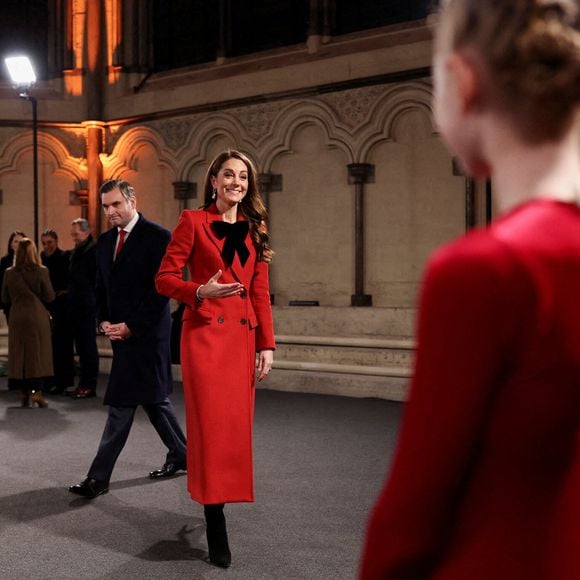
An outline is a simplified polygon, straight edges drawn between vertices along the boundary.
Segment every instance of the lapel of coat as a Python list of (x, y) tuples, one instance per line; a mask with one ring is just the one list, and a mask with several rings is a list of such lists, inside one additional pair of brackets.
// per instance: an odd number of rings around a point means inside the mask
[[(127, 237), (122, 250), (114, 261), (113, 265), (114, 268), (121, 267), (131, 256), (133, 254), (140, 249), (144, 233), (143, 231), (143, 227), (145, 220), (141, 214), (139, 214), (139, 218), (128, 237)], [(113, 247), (115, 244), (117, 239), (115, 236)]]
[(101, 272), (106, 279), (110, 273), (113, 266), (113, 255), (115, 243), (117, 235), (116, 228), (112, 228), (103, 234), (99, 239), (99, 245), (102, 244), (102, 251), (100, 251), (101, 256), (99, 264), (101, 269)]
[[(225, 242), (225, 238), (221, 240), (216, 236), (211, 226), (212, 222), (222, 219), (220, 214), (217, 211), (215, 205), (211, 205), (206, 211), (206, 221), (203, 225), (208, 236), (217, 248), (221, 256), (222, 249)], [(246, 266), (243, 268), (236, 253), (233, 263), (230, 268), (234, 276), (238, 282), (245, 284), (249, 284), (247, 272), (244, 276), (245, 271), (249, 268), (250, 259), (246, 262)], [(245, 240), (251, 255), (253, 252), (253, 245), (249, 241), (250, 237), (248, 236)], [(225, 262), (223, 268), (227, 268)], [(238, 220), (241, 217), (238, 213)]]

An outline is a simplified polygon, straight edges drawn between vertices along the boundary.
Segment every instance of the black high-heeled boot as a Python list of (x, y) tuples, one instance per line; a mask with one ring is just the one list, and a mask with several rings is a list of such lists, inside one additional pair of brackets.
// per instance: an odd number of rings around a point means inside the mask
[(214, 564), (221, 567), (226, 568), (231, 565), (231, 554), (228, 542), (225, 517), (223, 510), (225, 504), (209, 504), (204, 506), (204, 511), (206, 522), (206, 531), (210, 561)]

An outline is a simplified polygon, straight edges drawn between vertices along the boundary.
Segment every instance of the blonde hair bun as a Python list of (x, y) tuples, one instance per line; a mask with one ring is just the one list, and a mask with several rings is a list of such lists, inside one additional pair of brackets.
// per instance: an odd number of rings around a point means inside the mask
[(580, 101), (580, 8), (577, 0), (444, 0), (441, 5), (439, 16), (439, 42), (445, 42), (454, 50), (471, 47), (479, 53), (489, 68), (496, 91), (501, 97), (524, 137), (532, 142), (557, 139), (568, 129), (576, 114)]

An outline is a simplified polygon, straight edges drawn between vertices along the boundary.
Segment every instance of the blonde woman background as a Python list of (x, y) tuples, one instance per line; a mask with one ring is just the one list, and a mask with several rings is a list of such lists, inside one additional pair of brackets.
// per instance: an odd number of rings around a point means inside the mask
[(40, 407), (48, 407), (42, 393), (43, 379), (53, 375), (52, 348), (50, 317), (44, 303), (53, 302), (55, 295), (49, 277), (48, 269), (42, 265), (34, 242), (27, 238), (22, 238), (17, 246), (14, 266), (6, 269), (2, 291), (2, 302), (10, 305), (8, 376), (13, 386), (21, 389), (21, 406), (26, 407), (36, 404)]

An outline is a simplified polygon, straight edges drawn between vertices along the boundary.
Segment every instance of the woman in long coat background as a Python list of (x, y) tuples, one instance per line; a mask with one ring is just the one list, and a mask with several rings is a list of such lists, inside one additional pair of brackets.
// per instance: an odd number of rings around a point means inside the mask
[(20, 388), (22, 407), (28, 407), (32, 403), (44, 408), (48, 406), (42, 394), (43, 379), (53, 375), (52, 343), (50, 317), (44, 303), (53, 302), (55, 295), (50, 281), (48, 269), (42, 265), (34, 241), (24, 237), (18, 244), (14, 266), (6, 269), (2, 291), (2, 302), (10, 306), (8, 376), (12, 383)]
[[(157, 291), (186, 304), (181, 340), (181, 358), (186, 408), (188, 451), (188, 486), (192, 499), (204, 505), (210, 561), (226, 568), (231, 561), (223, 511), (225, 502), (254, 502), (252, 447), (252, 431), (255, 390), (255, 364), (260, 381), (270, 372), (275, 347), (268, 279), (268, 265), (272, 256), (265, 224), (266, 211), (258, 192), (255, 169), (251, 161), (239, 151), (229, 150), (219, 155), (209, 167), (204, 186), (205, 198), (202, 210), (184, 210), (176, 227), (157, 276)], [(192, 281), (183, 280), (182, 271), (188, 265)]]

